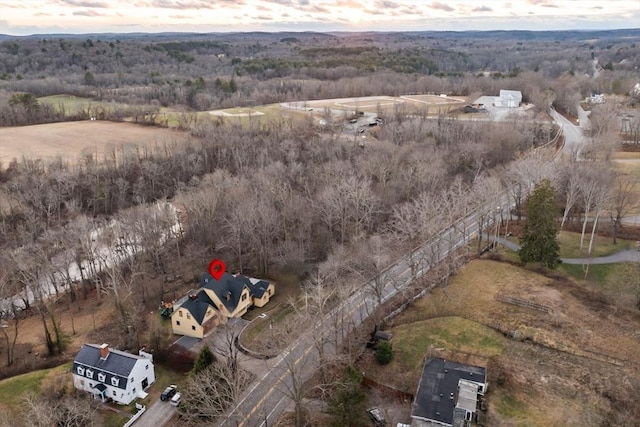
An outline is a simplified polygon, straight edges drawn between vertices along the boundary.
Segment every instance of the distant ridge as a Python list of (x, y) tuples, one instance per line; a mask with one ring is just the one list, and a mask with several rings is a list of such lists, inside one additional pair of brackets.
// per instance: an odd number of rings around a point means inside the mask
[(310, 31), (296, 32), (292, 31), (282, 32), (263, 32), (259, 31), (245, 32), (211, 32), (207, 33), (173, 32), (150, 33), (146, 32), (115, 33), (111, 32), (103, 33), (90, 33), (74, 34), (70, 33), (52, 34), (37, 34), (18, 36), (0, 34), (0, 41), (24, 39), (87, 39), (120, 40), (143, 39), (162, 41), (168, 39), (199, 39), (212, 37), (231, 40), (246, 37), (273, 39), (288, 37), (306, 38), (315, 37), (344, 37), (374, 35), (388, 35), (401, 34), (419, 37), (448, 38), (500, 39), (507, 38), (515, 40), (578, 40), (588, 38), (599, 38), (640, 37), (640, 28), (631, 28), (627, 29), (599, 30), (561, 30), (542, 31), (520, 30), (496, 30), (480, 31), (476, 30), (456, 31), (376, 31), (354, 32), (346, 31), (314, 32)]

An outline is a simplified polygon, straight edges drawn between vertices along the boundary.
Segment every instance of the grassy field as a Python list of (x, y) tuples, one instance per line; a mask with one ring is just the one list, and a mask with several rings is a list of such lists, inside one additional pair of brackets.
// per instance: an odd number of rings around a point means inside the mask
[(60, 95), (55, 95), (38, 98), (38, 102), (42, 104), (49, 104), (58, 110), (58, 111), (73, 115), (83, 111), (94, 112), (98, 109), (106, 109), (110, 110), (121, 109), (125, 109), (129, 108), (129, 105), (125, 104), (100, 101), (96, 101), (89, 98), (79, 97), (71, 95), (59, 94)]

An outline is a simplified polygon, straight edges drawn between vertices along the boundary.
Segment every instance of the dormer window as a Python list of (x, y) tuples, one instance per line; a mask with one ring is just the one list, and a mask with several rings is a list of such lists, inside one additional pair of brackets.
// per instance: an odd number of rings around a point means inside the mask
[(106, 375), (103, 373), (98, 373), (98, 381), (103, 382), (106, 380)]
[(93, 379), (93, 377), (94, 371), (90, 369), (87, 369), (85, 373), (87, 378)]
[(111, 383), (112, 385), (117, 387), (118, 385), (119, 387), (119, 379), (116, 377), (112, 377), (111, 379)]
[(78, 366), (77, 369), (77, 374), (83, 376), (85, 372), (85, 369), (82, 367)]

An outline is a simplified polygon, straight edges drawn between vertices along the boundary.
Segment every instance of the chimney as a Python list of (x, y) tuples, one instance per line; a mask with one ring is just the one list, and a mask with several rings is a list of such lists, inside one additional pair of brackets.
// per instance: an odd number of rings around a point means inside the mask
[(109, 351), (108, 344), (104, 343), (100, 346), (100, 358), (103, 360), (107, 358), (109, 353)]

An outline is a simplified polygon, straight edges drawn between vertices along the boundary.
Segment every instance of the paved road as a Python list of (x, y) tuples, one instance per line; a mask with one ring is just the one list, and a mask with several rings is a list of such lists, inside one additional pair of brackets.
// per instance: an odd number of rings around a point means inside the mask
[[(626, 249), (607, 256), (602, 257), (582, 258), (563, 258), (562, 262), (566, 264), (607, 264), (627, 262), (636, 262), (640, 263), (640, 250), (630, 249)], [(517, 251), (521, 248), (519, 245), (503, 238), (496, 238), (492, 236), (488, 239), (494, 240), (512, 250)]]
[[(584, 144), (584, 137), (581, 126), (577, 126), (553, 109), (550, 109), (550, 114), (554, 121), (562, 126), (565, 139), (565, 143), (563, 149), (563, 151), (571, 155), (579, 160), (580, 158), (580, 153)], [(581, 119), (581, 124), (586, 125), (582, 123), (583, 120), (587, 121), (586, 116)], [(583, 109), (579, 108), (579, 112)]]

